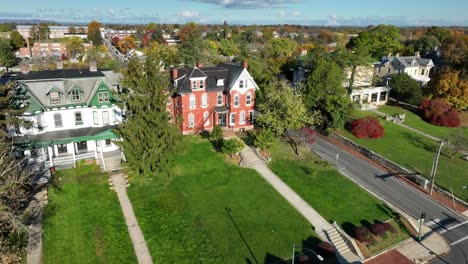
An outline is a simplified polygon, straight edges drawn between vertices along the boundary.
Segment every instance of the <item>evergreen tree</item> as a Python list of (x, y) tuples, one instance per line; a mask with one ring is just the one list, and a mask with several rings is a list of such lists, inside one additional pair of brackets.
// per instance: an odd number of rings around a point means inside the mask
[(16, 61), (16, 58), (12, 48), (9, 41), (6, 39), (0, 39), (0, 65), (3, 65), (9, 67), (14, 65)]
[(407, 74), (403, 72), (403, 74), (394, 75), (390, 81), (389, 85), (392, 88), (391, 93), (392, 97), (399, 101), (403, 101), (411, 104), (418, 105), (420, 104), (423, 98), (421, 86), (419, 83)]
[(181, 135), (177, 127), (172, 121), (170, 115), (167, 111), (166, 107), (167, 99), (172, 95), (168, 93), (168, 87), (170, 87), (168, 72), (162, 71), (160, 54), (150, 53), (143, 66), (138, 59), (134, 58), (129, 62), (127, 71), (124, 74), (123, 85), (131, 91), (124, 96), (127, 110), (127, 121), (118, 126), (117, 134), (124, 139), (119, 143), (122, 147), (129, 163), (130, 168), (135, 172), (141, 175), (149, 176), (159, 173), (166, 175), (170, 175), (173, 156), (177, 150), (181, 139)]
[(10, 83), (6, 85), (0, 85), (0, 141), (3, 139), (8, 138), (8, 129), (11, 127), (27, 126), (29, 124), (19, 117), (25, 112), (26, 108), (20, 108), (16, 107), (16, 104), (14, 98), (14, 88), (13, 83)]
[(12, 31), (10, 34), (10, 38), (11, 46), (12, 46), (14, 50), (18, 50), (19, 48), (24, 47), (26, 46), (26, 42), (22, 35), (17, 32), (19, 31)]

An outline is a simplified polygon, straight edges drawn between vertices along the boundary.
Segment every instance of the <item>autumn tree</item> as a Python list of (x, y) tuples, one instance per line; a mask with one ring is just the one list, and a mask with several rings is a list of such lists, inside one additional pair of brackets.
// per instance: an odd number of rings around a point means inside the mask
[(62, 39), (62, 43), (64, 43), (67, 50), (68, 56), (69, 57), (74, 58), (84, 50), (83, 43), (83, 39), (79, 38), (81, 37), (72, 36), (74, 37), (70, 37), (64, 38)]
[(217, 50), (211, 48), (201, 36), (201, 32), (199, 27), (196, 23), (188, 23), (181, 29), (180, 33), (180, 37), (181, 43), (178, 48), (181, 61), (188, 66), (192, 66), (198, 63), (206, 63), (211, 64), (216, 60), (217, 54)]
[(442, 60), (450, 67), (456, 70), (461, 71), (462, 75), (466, 77), (468, 74), (468, 35), (462, 34), (457, 34), (459, 35), (454, 35), (442, 43), (441, 49), (442, 51)]
[(26, 46), (26, 42), (24, 38), (23, 38), (21, 34), (20, 34), (16, 31), (12, 31), (10, 34), (10, 40), (11, 46), (12, 46), (14, 50), (18, 50), (19, 48), (24, 47)]
[(131, 36), (126, 36), (120, 40), (117, 45), (118, 49), (124, 54), (133, 49), (136, 47), (136, 40)]
[(423, 96), (422, 91), (420, 83), (419, 83), (407, 74), (403, 73), (399, 74), (393, 76), (389, 83), (390, 87), (392, 88), (391, 93), (392, 97), (399, 101), (403, 101), (414, 105), (418, 105), (422, 102)]
[(88, 40), (92, 41), (94, 46), (99, 46), (102, 44), (102, 40), (100, 31), (101, 25), (99, 22), (95, 21), (91, 21), (88, 25), (88, 33), (87, 31), (88, 36)]
[(266, 92), (262, 101), (257, 104), (259, 113), (256, 119), (257, 124), (262, 128), (271, 130), (276, 136), (282, 136), (287, 129), (298, 129), (308, 125), (313, 126), (317, 124), (319, 120), (317, 114), (314, 113), (310, 114), (302, 101), (301, 95), (295, 91), (285, 82), (281, 81), (282, 82), (273, 82)]
[(168, 70), (163, 70), (160, 65), (161, 59), (159, 54), (152, 52), (147, 55), (144, 65), (136, 58), (131, 59), (125, 72), (123, 82), (124, 86), (131, 91), (123, 97), (126, 104), (128, 120), (119, 125), (116, 134), (124, 139), (120, 144), (124, 151), (132, 171), (140, 175), (151, 176), (160, 173), (164, 175), (170, 175), (171, 171), (173, 158), (178, 149), (179, 143), (181, 139), (181, 134), (167, 111), (167, 100), (171, 95), (167, 90), (170, 85)]
[(434, 125), (448, 127), (458, 127), (461, 123), (458, 110), (453, 108), (442, 99), (438, 98), (430, 100), (424, 100), (419, 108), (422, 112), (422, 118)]
[(462, 79), (459, 71), (453, 70), (448, 68), (444, 70), (437, 72), (431, 79), (426, 90), (427, 95), (431, 98), (443, 98), (448, 104), (457, 109), (464, 109), (468, 107), (468, 79)]
[(377, 118), (370, 116), (365, 117), (360, 119), (354, 120), (349, 124), (349, 128), (348, 128), (352, 134), (358, 138), (367, 138), (376, 139), (382, 137), (384, 134), (384, 129)]

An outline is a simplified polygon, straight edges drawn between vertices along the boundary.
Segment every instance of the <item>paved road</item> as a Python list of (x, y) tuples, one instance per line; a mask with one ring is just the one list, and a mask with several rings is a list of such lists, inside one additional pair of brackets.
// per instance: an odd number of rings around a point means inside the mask
[(468, 264), (468, 219), (460, 214), (457, 214), (435, 202), (426, 195), (416, 190), (390, 174), (366, 161), (353, 155), (345, 150), (319, 137), (317, 138), (311, 149), (324, 159), (333, 163), (342, 172), (353, 180), (381, 197), (393, 205), (399, 208), (418, 220), (422, 212), (426, 212), (426, 223), (431, 229), (440, 233), (452, 244), (452, 250), (449, 255), (436, 259), (433, 263)]

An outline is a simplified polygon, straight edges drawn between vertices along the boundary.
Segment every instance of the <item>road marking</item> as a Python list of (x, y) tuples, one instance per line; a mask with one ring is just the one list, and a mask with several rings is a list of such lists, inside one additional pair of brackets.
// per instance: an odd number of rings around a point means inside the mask
[(468, 220), (467, 220), (463, 222), (447, 228), (443, 230), (440, 232), (438, 233), (442, 234), (450, 230), (454, 229), (467, 223), (468, 223)]
[(442, 221), (438, 218), (431, 220), (426, 222), (425, 225), (429, 227), (431, 227), (435, 225), (440, 225), (438, 224)]
[(465, 237), (460, 239), (456, 241), (451, 244), (452, 246), (457, 245), (457, 244), (462, 242), (463, 241), (468, 239), (468, 236)]

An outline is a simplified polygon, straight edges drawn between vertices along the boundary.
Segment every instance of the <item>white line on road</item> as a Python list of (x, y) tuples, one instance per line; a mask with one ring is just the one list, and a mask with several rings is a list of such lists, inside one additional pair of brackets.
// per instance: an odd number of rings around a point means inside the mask
[(427, 222), (426, 223), (425, 225), (429, 227), (436, 225), (440, 225), (438, 224), (442, 221), (438, 218), (436, 218)]
[(465, 237), (453, 242), (451, 245), (453, 246), (458, 244), (462, 242), (463, 241), (468, 239), (468, 236), (465, 236)]
[(463, 222), (447, 228), (444, 230), (443, 230), (440, 232), (438, 233), (442, 234), (450, 230), (454, 229), (467, 223), (468, 223), (468, 220), (467, 220)]

